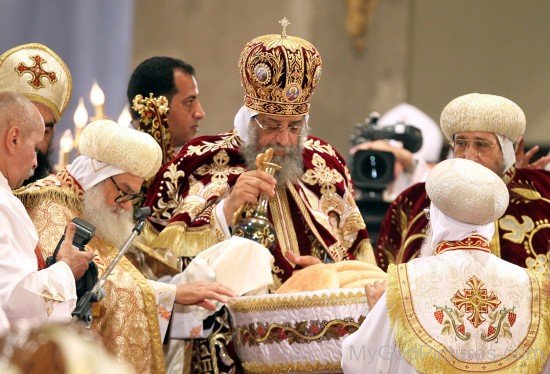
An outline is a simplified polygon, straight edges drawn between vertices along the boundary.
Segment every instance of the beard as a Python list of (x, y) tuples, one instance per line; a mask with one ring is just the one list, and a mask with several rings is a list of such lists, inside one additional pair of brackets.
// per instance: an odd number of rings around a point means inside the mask
[(435, 248), (434, 247), (432, 243), (433, 233), (431, 227), (428, 227), (427, 234), (426, 238), (423, 241), (421, 247), (419, 251), (419, 258), (428, 257), (432, 256), (434, 253)]
[(92, 187), (88, 190), (84, 192), (83, 203), (83, 219), (89, 222), (97, 228), (95, 232), (97, 236), (119, 248), (123, 245), (133, 228), (133, 219), (131, 211), (127, 211), (117, 206), (111, 207), (106, 204), (103, 190), (104, 184), (100, 183)]
[[(277, 182), (277, 186), (285, 185), (287, 182), (296, 183), (303, 174), (303, 160), (302, 153), (305, 140), (308, 134), (308, 127), (304, 126), (300, 135), (299, 141), (297, 145), (284, 147), (276, 144), (269, 144), (263, 147), (258, 147), (258, 142), (260, 133), (257, 127), (252, 124), (248, 125), (248, 140), (244, 142), (240, 150), (241, 154), (245, 160), (246, 165), (249, 170), (256, 170), (255, 164), (257, 155), (264, 152), (269, 148), (273, 148), (274, 154), (271, 162), (280, 165), (281, 169), (275, 173), (274, 177)], [(274, 155), (279, 152), (284, 152), (283, 155)]]
[(37, 166), (33, 171), (32, 169), (28, 179), (23, 182), (23, 186), (24, 185), (34, 182), (47, 176), (52, 173), (52, 167), (51, 163), (49, 159), (53, 149), (49, 146), (45, 153), (37, 149)]

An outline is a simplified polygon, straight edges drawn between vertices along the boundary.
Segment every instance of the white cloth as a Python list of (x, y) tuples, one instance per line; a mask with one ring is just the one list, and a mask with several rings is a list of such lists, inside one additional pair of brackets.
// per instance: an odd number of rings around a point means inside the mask
[(433, 202), (430, 205), (430, 225), (432, 232), (432, 240), (431, 244), (434, 249), (441, 241), (457, 241), (465, 239), (475, 233), (483, 237), (488, 241), (491, 241), (495, 231), (495, 227), (493, 222), (483, 226), (464, 223), (456, 220), (446, 215), (437, 208)]
[[(268, 293), (268, 288), (273, 282), (271, 269), (274, 259), (269, 250), (259, 244), (244, 238), (234, 236), (203, 251), (193, 259), (183, 272), (173, 277), (171, 283), (177, 284), (210, 281), (216, 281), (233, 290), (236, 295), (254, 295)], [(187, 306), (175, 305), (171, 334), (172, 338), (177, 339), (205, 337), (209, 334), (202, 330), (202, 320), (214, 313), (199, 306)], [(222, 307), (222, 303), (216, 302), (218, 311)]]
[(166, 335), (173, 310), (176, 293), (176, 284), (169, 284), (157, 281), (147, 280), (154, 294), (157, 308), (157, 317), (161, 341), (164, 341)]
[(77, 297), (74, 277), (68, 265), (64, 262), (60, 261), (46, 269), (38, 271), (37, 259), (34, 251), (38, 242), (38, 234), (22, 203), (14, 196), (5, 177), (0, 172), (0, 305), (10, 322), (20, 319), (25, 318), (35, 321), (68, 321), (75, 306)]
[(370, 312), (357, 331), (346, 338), (342, 344), (342, 368), (344, 373), (357, 374), (369, 373), (377, 374), (400, 373), (398, 374), (416, 373), (416, 370), (407, 363), (401, 355), (396, 345), (395, 339), (391, 328), (386, 305), (386, 294), (384, 293)]
[(85, 192), (95, 185), (112, 176), (125, 173), (125, 171), (117, 167), (97, 160), (84, 155), (80, 155), (70, 164), (66, 168), (69, 173), (73, 176), (83, 189)]
[(238, 135), (244, 142), (248, 142), (248, 127), (250, 123), (251, 118), (257, 115), (259, 112), (254, 111), (243, 105), (239, 110), (235, 116), (234, 121), (234, 127)]
[(498, 134), (496, 134), (500, 145), (502, 150), (504, 163), (504, 171), (506, 171), (515, 164), (516, 160), (515, 155), (515, 150), (513, 144), (511, 140), (505, 136)]
[(440, 155), (443, 145), (443, 137), (439, 127), (429, 116), (413, 105), (406, 103), (401, 103), (388, 111), (378, 119), (378, 124), (381, 126), (393, 125), (399, 122), (412, 125), (421, 130), (423, 142), (421, 147), (415, 154), (418, 158), (428, 162), (435, 162), (439, 161)]

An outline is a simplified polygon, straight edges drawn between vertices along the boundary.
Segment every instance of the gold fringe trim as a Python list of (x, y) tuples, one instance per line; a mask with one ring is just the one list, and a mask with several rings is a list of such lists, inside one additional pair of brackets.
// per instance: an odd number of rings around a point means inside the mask
[(407, 274), (406, 264), (390, 265), (388, 269), (389, 281), (387, 291), (387, 306), (390, 322), (394, 332), (397, 345), (403, 358), (419, 372), (425, 373), (430, 372), (477, 372), (496, 371), (500, 373), (541, 372), (550, 354), (550, 347), (547, 340), (550, 335), (550, 296), (544, 290), (544, 281), (541, 275), (531, 271), (527, 271), (530, 278), (532, 297), (531, 321), (527, 335), (522, 343), (506, 357), (497, 361), (478, 363), (464, 362), (457, 359), (441, 344), (427, 334), (417, 319), (412, 306), (412, 296), (410, 292)]
[(336, 371), (338, 372), (342, 371), (340, 362), (296, 362), (284, 364), (274, 364), (270, 365), (261, 363), (250, 362), (252, 363), (243, 363), (243, 367), (246, 373), (255, 374), (292, 372), (295, 373), (315, 372), (324, 371)]
[(45, 201), (60, 205), (74, 211), (82, 211), (82, 202), (78, 195), (71, 190), (67, 188), (59, 186), (45, 186), (38, 188), (22, 188), (14, 191), (14, 195), (19, 198), (27, 210), (34, 208), (39, 204)]
[(366, 295), (363, 291), (357, 292), (344, 292), (328, 294), (296, 296), (296, 294), (290, 294), (287, 296), (259, 298), (239, 298), (230, 300), (227, 307), (233, 312), (245, 312), (268, 311), (289, 309), (304, 308), (347, 305), (350, 304), (365, 304), (367, 301)]
[(220, 240), (216, 235), (216, 231), (210, 227), (203, 228), (199, 231), (190, 231), (188, 228), (181, 225), (171, 225), (166, 227), (149, 246), (155, 249), (159, 248), (171, 250), (175, 257), (194, 257), (207, 248), (220, 242)]

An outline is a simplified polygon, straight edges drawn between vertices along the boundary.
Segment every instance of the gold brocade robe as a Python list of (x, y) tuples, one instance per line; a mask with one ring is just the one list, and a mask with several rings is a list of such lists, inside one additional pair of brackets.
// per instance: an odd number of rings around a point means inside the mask
[[(101, 337), (103, 344), (110, 353), (129, 362), (138, 373), (165, 373), (165, 366), (157, 316), (157, 306), (153, 290), (144, 277), (126, 258), (122, 258), (104, 285), (105, 297), (94, 305), (94, 314), (92, 329)], [(68, 223), (75, 217), (80, 217), (83, 193), (80, 186), (65, 169), (56, 175), (52, 175), (22, 188), (16, 192), (16, 196), (22, 200), (39, 234), (39, 242), (44, 258), (52, 254)], [(95, 236), (86, 247), (96, 253), (94, 260), (98, 266), (100, 275), (116, 255), (119, 249)]]

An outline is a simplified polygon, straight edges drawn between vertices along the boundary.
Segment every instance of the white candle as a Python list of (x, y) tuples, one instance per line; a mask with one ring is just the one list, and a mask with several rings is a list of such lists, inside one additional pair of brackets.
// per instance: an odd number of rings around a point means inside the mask
[(68, 164), (69, 160), (69, 154), (73, 147), (73, 136), (71, 130), (67, 129), (63, 134), (60, 140), (59, 155), (59, 167), (62, 168)]
[(126, 105), (119, 116), (117, 122), (120, 125), (126, 127), (132, 127), (131, 124), (132, 118), (129, 109), (128, 105)]
[(79, 141), (80, 136), (83, 129), (86, 125), (88, 121), (88, 113), (85, 106), (83, 102), (83, 98), (81, 96), (79, 99), (79, 103), (73, 117), (75, 125), (75, 136), (74, 147), (78, 149)]
[(90, 94), (90, 100), (93, 106), (95, 111), (94, 120), (103, 119), (104, 117), (104, 110), (105, 96), (102, 90), (98, 84), (96, 80), (92, 87)]

